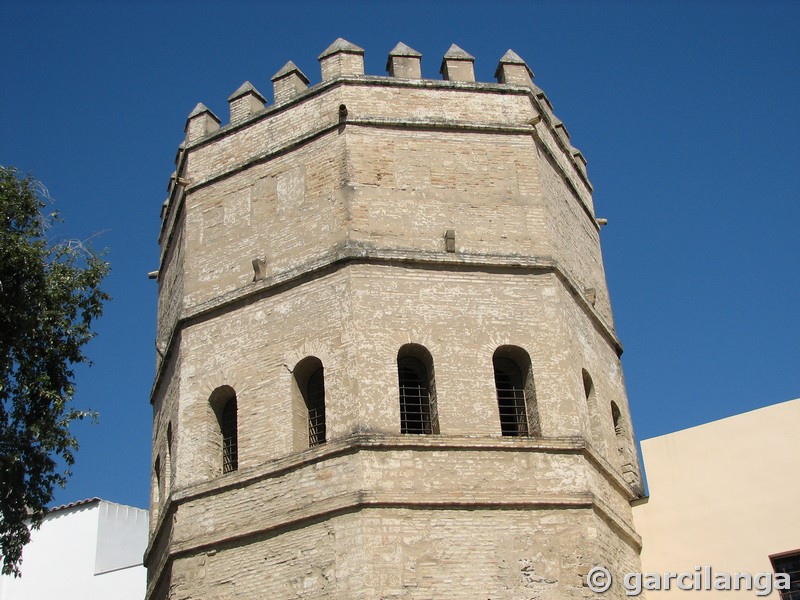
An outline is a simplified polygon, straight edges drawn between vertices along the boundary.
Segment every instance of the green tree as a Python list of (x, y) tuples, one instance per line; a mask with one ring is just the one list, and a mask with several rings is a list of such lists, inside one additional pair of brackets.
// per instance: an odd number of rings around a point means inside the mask
[(44, 214), (49, 199), (43, 186), (29, 177), (20, 178), (15, 169), (0, 166), (0, 551), (3, 560), (1, 573), (19, 576), (22, 548), (30, 539), (30, 529), (38, 527), (53, 497), (54, 487), (66, 483), (78, 444), (69, 427), (71, 422), (91, 414), (70, 406), (75, 392), (73, 365), (88, 362), (82, 348), (93, 336), (90, 324), (102, 314), (103, 302), (109, 298), (99, 287), (110, 266), (103, 258), (81, 242), (52, 243), (46, 239), (49, 228), (59, 218), (57, 213)]

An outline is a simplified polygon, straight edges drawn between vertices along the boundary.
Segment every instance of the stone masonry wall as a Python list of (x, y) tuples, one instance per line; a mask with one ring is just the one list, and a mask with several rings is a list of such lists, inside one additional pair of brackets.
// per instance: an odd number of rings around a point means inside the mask
[[(610, 400), (627, 409), (617, 356), (581, 311), (565, 312), (571, 298), (554, 274), (491, 273), (479, 270), (447, 271), (366, 264), (349, 266), (230, 312), (225, 319), (207, 319), (183, 331), (180, 419), (182, 430), (201, 433), (215, 424), (208, 400), (214, 389), (227, 384), (237, 392), (240, 415), (240, 465), (256, 464), (293, 452), (292, 413), (293, 366), (307, 356), (317, 356), (325, 368), (328, 437), (332, 439), (360, 431), (399, 432), (396, 356), (402, 344), (423, 344), (433, 356), (441, 433), (461, 435), (500, 435), (491, 356), (503, 344), (522, 347), (531, 357), (542, 433), (554, 436), (593, 436), (598, 424), (593, 422), (586, 406), (581, 377), (582, 368), (593, 375), (607, 426), (598, 428), (596, 447), (613, 465), (616, 448), (611, 442)], [(178, 483), (187, 484), (215, 476), (201, 435), (180, 436)]]
[[(187, 308), (249, 284), (252, 280), (251, 258), (266, 257), (268, 275), (278, 274), (309, 260), (342, 240), (364, 243), (377, 247), (429, 250), (442, 248), (445, 229), (455, 227), (459, 252), (552, 257), (584, 288), (597, 290), (597, 310), (611, 323), (596, 226), (590, 213), (590, 196), (568, 191), (543, 145), (556, 143), (543, 134), (537, 144), (527, 123), (536, 113), (527, 96), (490, 94), (483, 91), (349, 86), (328, 89), (288, 111), (280, 111), (218, 140), (189, 150), (185, 177), (201, 186), (187, 195), (187, 230), (186, 303)], [(333, 125), (339, 102), (345, 102), (354, 124), (327, 133), (303, 144), (295, 152), (255, 163), (250, 162), (286, 147), (291, 141)], [(518, 133), (493, 133), (492, 127), (517, 127)], [(464, 129), (426, 131), (436, 123)], [(388, 127), (394, 121), (408, 124), (404, 130)], [(233, 174), (216, 179), (233, 168)]]
[[(171, 599), (191, 600), (199, 584), (205, 591), (204, 600), (257, 597), (262, 598), (397, 600), (455, 599), (526, 600), (533, 598), (596, 598), (584, 585), (585, 575), (604, 555), (617, 557), (609, 567), (617, 573), (636, 564), (636, 553), (609, 530), (608, 526), (588, 510), (478, 510), (466, 512), (443, 509), (386, 509), (370, 509), (335, 517), (242, 544), (229, 545), (215, 552), (188, 556), (175, 562)], [(624, 591), (615, 587), (605, 595), (610, 598), (625, 598)]]

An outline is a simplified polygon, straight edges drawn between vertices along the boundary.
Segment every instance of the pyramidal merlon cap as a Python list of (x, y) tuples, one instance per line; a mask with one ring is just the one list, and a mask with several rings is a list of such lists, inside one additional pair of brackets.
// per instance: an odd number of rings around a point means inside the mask
[(190, 119), (194, 117), (198, 116), (204, 113), (208, 113), (211, 116), (218, 121), (219, 120), (213, 112), (201, 102), (199, 102), (192, 111), (187, 118)]
[(466, 60), (473, 61), (475, 60), (474, 56), (473, 56), (455, 44), (452, 44), (444, 56), (444, 60)]
[(272, 76), (271, 80), (275, 81), (282, 78), (294, 73), (302, 80), (307, 84), (309, 83), (309, 80), (299, 68), (293, 61), (289, 60), (276, 74)]
[(364, 54), (364, 49), (342, 38), (337, 38), (323, 53), (319, 55), (318, 60), (321, 60), (326, 57), (338, 53), (349, 53)]
[(422, 57), (422, 54), (402, 42), (400, 42), (390, 51), (389, 56), (416, 57)]
[(267, 102), (264, 98), (258, 91), (249, 81), (245, 81), (228, 99), (229, 102), (239, 98), (247, 94), (251, 94), (255, 96), (262, 101)]
[(508, 49), (507, 51), (500, 60), (500, 62), (510, 64), (526, 64), (524, 60), (515, 52), (511, 49)]
[(534, 74), (525, 61), (515, 52), (509, 48), (500, 60), (495, 75), (496, 78), (504, 65), (517, 65), (524, 66), (529, 76), (533, 79)]

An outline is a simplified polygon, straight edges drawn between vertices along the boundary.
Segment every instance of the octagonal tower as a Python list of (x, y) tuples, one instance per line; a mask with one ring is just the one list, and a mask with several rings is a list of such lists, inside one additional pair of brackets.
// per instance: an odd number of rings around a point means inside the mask
[(401, 42), (389, 54), (386, 76), (364, 75), (363, 49), (340, 38), (320, 55), (322, 81), (313, 85), (291, 60), (273, 76), (274, 104), (246, 82), (230, 96), (230, 123), (225, 125), (201, 103), (190, 113), (161, 215), (156, 377), (151, 398), (154, 410), (151, 540), (146, 556), (151, 600), (298, 598), (312, 599), (586, 597), (585, 573), (597, 563), (621, 572), (639, 570), (640, 540), (632, 525), (630, 502), (643, 493), (600, 249), (599, 231), (584, 160), (524, 61), (511, 50), (501, 58), (494, 83), (475, 82), (472, 56), (453, 44), (441, 63), (442, 80), (421, 79), (420, 54)]

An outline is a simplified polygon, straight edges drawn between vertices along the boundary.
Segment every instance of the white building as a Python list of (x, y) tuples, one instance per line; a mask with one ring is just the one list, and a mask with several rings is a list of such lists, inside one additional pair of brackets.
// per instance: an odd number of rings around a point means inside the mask
[(92, 498), (53, 509), (48, 513), (39, 529), (31, 532), (31, 542), (23, 549), (22, 578), (0, 576), (0, 600), (141, 600), (144, 596), (146, 584), (146, 571), (141, 562), (148, 537), (148, 514), (145, 510)]

